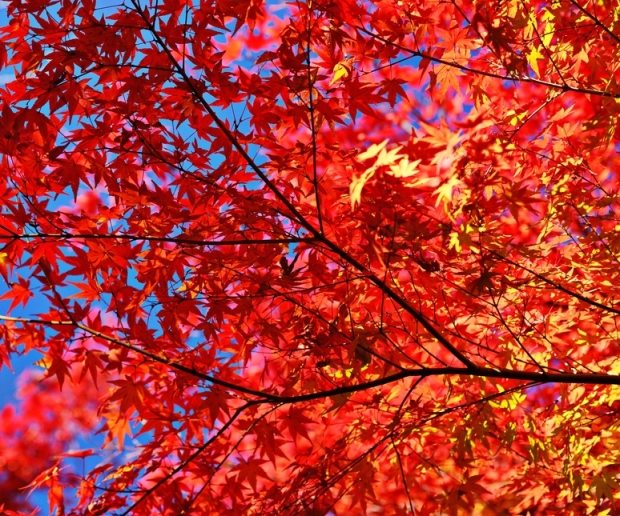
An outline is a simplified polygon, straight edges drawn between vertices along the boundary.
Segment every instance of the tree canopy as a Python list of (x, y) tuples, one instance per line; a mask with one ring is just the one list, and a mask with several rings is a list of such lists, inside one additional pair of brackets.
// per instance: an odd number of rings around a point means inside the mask
[(0, 509), (22, 515), (35, 508), (28, 491), (46, 492), (50, 511), (60, 514), (611, 514), (620, 507), (620, 296), (620, 139), (620, 3), (600, 0), (315, 0), (284, 2), (249, 0), (9, 0), (0, 32), (0, 365), (5, 372), (28, 360), (33, 366), (21, 375), (18, 399), (0, 410)]

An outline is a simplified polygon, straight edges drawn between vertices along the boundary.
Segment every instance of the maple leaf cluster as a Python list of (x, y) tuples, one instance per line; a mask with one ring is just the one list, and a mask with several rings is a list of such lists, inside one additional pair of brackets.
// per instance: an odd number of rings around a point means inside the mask
[[(182, 0), (9, 0), (0, 34), (0, 366), (9, 368), (19, 356), (35, 357), (40, 376), (32, 376), (19, 409), (4, 407), (0, 487), (6, 511), (30, 511), (25, 489), (46, 489), (50, 510), (60, 514), (613, 514), (619, 507), (620, 445), (619, 217), (620, 3), (589, 0), (475, 2), (471, 0), (334, 0), (282, 3), (241, 0), (190, 2)], [(82, 452), (75, 444), (89, 438), (102, 441)]]

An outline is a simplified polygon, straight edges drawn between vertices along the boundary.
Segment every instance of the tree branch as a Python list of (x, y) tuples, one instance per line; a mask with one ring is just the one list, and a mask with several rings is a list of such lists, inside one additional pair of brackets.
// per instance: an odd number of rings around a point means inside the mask
[(389, 40), (361, 26), (352, 27), (370, 36), (375, 39), (409, 54), (413, 57), (419, 57), (430, 61), (436, 63), (442, 64), (465, 72), (506, 81), (535, 84), (558, 90), (600, 96), (617, 99), (620, 98), (620, 93), (613, 91), (611, 92), (588, 88), (576, 87), (565, 84), (556, 83), (526, 76), (520, 76), (506, 75), (477, 69), (451, 61), (432, 56), (431, 54), (411, 49), (400, 44)]

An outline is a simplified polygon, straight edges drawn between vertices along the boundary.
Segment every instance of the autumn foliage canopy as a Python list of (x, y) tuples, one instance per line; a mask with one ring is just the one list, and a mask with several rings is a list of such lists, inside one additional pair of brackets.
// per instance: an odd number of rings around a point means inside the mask
[(620, 138), (620, 3), (606, 0), (315, 0), (284, 2), (252, 0), (10, 0), (0, 32), (0, 372), (6, 379), (17, 362), (32, 364), (20, 377), (18, 397), (0, 409), (0, 507), (8, 514), (28, 514), (42, 497), (57, 514), (613, 514), (620, 506)]

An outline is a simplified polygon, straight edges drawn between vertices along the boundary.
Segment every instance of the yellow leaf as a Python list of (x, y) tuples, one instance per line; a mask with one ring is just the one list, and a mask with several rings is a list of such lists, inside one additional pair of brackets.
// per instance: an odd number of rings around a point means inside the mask
[(458, 254), (461, 252), (461, 247), (460, 242), (459, 233), (455, 232), (451, 232), (449, 236), (449, 241), (448, 248), (450, 249), (454, 248)]
[(398, 159), (404, 156), (397, 152), (403, 147), (397, 145), (396, 147), (388, 151), (384, 149), (382, 150), (377, 159), (376, 166), (378, 167), (388, 165), (393, 165)]
[(359, 155), (358, 155), (357, 159), (362, 161), (368, 159), (372, 158), (376, 156), (384, 149), (388, 142), (387, 139), (378, 144), (373, 144), (365, 151)]
[(350, 74), (352, 70), (353, 58), (348, 58), (341, 61), (336, 64), (333, 69), (333, 75), (329, 85), (330, 86), (342, 79), (347, 78)]
[(540, 58), (541, 59), (545, 57), (539, 51), (538, 47), (533, 46), (529, 53), (527, 55), (527, 60), (532, 69), (538, 78), (540, 78), (540, 73), (537, 62)]
[(542, 35), (542, 39), (543, 45), (547, 48), (548, 48), (552, 40), (555, 33), (555, 28), (553, 23), (549, 22), (546, 27), (545, 30), (544, 34)]
[(450, 202), (452, 198), (452, 193), (454, 188), (459, 185), (460, 181), (456, 175), (452, 175), (448, 180), (433, 192), (438, 196), (435, 205), (438, 206), (442, 201), (446, 204)]
[(361, 203), (361, 194), (364, 187), (367, 181), (371, 179), (375, 172), (376, 167), (372, 167), (364, 172), (359, 178), (354, 178), (350, 185), (350, 199), (352, 210), (356, 205)]
[(345, 377), (347, 378), (351, 378), (352, 377), (354, 373), (354, 369), (352, 368), (348, 368), (343, 370), (341, 369), (337, 370), (333, 372), (329, 371), (326, 371), (331, 377), (337, 379), (341, 379)]
[(417, 173), (417, 166), (422, 162), (419, 159), (412, 162), (405, 156), (395, 165), (391, 165), (389, 173), (393, 176), (397, 178), (407, 178), (412, 176)]
[(521, 393), (513, 393), (511, 397), (508, 399), (506, 401), (507, 406), (511, 411), (516, 409), (516, 407), (520, 404), (526, 399), (526, 395)]
[(527, 112), (518, 113), (514, 110), (510, 110), (507, 114), (510, 118), (509, 122), (512, 126), (516, 126), (518, 124), (527, 116)]

